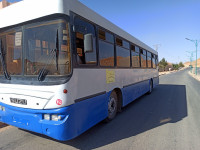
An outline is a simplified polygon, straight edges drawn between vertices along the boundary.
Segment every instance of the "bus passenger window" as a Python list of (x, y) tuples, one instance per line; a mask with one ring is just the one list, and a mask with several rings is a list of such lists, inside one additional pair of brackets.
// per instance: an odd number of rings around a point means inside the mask
[(130, 67), (130, 46), (128, 42), (120, 39), (118, 38), (116, 38), (116, 47), (117, 63), (117, 67)]
[(155, 69), (158, 65), (158, 56), (156, 54), (155, 59), (155, 67), (156, 65)]
[(147, 62), (148, 68), (152, 68), (152, 54), (149, 52), (147, 52)]
[[(77, 17), (76, 16), (75, 22), (76, 38), (76, 44), (77, 64), (90, 64), (95, 65), (97, 64), (96, 53), (96, 42), (95, 29), (93, 25)], [(93, 35), (93, 52), (89, 52), (85, 53), (84, 50), (84, 35), (90, 33)]]
[(146, 68), (147, 67), (147, 63), (146, 50), (140, 49), (141, 62), (141, 66), (142, 68)]
[(154, 70), (156, 68), (156, 64), (155, 59), (156, 58), (152, 57), (152, 62)]
[(139, 47), (132, 45), (131, 46), (131, 51), (132, 63), (132, 67), (139, 68), (140, 66), (140, 58), (139, 51)]
[(85, 64), (85, 55), (83, 51), (84, 51), (84, 46), (83, 39), (84, 41), (83, 34), (79, 33), (76, 33), (76, 48), (77, 56), (77, 60), (79, 64)]
[(99, 30), (99, 56), (100, 66), (111, 67), (115, 66), (114, 65), (114, 36), (110, 33), (104, 31), (100, 29)]

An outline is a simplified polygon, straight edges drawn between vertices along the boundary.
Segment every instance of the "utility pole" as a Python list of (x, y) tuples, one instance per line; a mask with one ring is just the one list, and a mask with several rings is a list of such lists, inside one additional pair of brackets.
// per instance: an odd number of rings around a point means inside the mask
[(190, 71), (192, 74), (192, 68), (193, 64), (192, 66), (193, 58), (192, 60), (193, 56), (193, 53), (196, 51), (185, 51), (191, 54), (192, 55), (187, 57), (190, 57)]
[(185, 39), (190, 41), (194, 43), (196, 48), (196, 68), (195, 73), (197, 76), (197, 50), (198, 44), (200, 41), (198, 40), (192, 40), (188, 38), (185, 38)]
[(158, 48), (161, 47), (161, 44), (154, 44), (156, 45), (152, 45), (154, 46), (156, 51), (158, 51)]

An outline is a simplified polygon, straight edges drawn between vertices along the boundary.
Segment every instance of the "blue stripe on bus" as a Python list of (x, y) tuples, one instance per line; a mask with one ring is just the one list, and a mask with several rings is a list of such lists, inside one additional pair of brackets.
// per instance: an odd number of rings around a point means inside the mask
[[(123, 103), (122, 107), (126, 106), (127, 105), (138, 98), (143, 95), (149, 91), (150, 83), (151, 80), (146, 80), (142, 82), (141, 82), (128, 86), (127, 86), (122, 89), (121, 89), (122, 91), (123, 101), (122, 105)], [(155, 77), (157, 78), (153, 78), (153, 88), (157, 85), (159, 84), (159, 77)]]
[(140, 82), (136, 84), (131, 85), (127, 87), (125, 87), (122, 89), (123, 103), (123, 107), (127, 105), (128, 104), (142, 95), (148, 92), (149, 90), (149, 80), (145, 80), (147, 81)]

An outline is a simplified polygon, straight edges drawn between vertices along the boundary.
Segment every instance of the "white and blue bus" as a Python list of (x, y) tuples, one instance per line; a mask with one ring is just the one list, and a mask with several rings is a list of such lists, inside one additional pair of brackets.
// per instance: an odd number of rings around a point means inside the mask
[(101, 121), (104, 120), (110, 121), (115, 117), (117, 112), (123, 107), (130, 103), (145, 93), (151, 93), (154, 87), (159, 83), (158, 70), (158, 53), (147, 45), (135, 38), (85, 6), (76, 0), (25, 0), (0, 10), (0, 121), (13, 126), (46, 135), (55, 139), (64, 141), (71, 139), (79, 135)]

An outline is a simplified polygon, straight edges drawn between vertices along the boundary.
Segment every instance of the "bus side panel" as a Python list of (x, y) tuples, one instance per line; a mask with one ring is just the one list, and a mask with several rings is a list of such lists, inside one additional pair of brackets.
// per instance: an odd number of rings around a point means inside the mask
[(68, 117), (66, 126), (64, 131), (63, 132), (62, 137), (58, 140), (69, 140), (81, 134), (85, 131), (87, 130), (101, 121), (105, 119), (108, 115), (108, 97), (109, 93), (92, 98), (76, 103), (70, 106), (68, 110), (69, 117)]
[(125, 106), (136, 99), (149, 91), (149, 80), (148, 80), (138, 83), (125, 87), (122, 89), (123, 103), (123, 107)]

